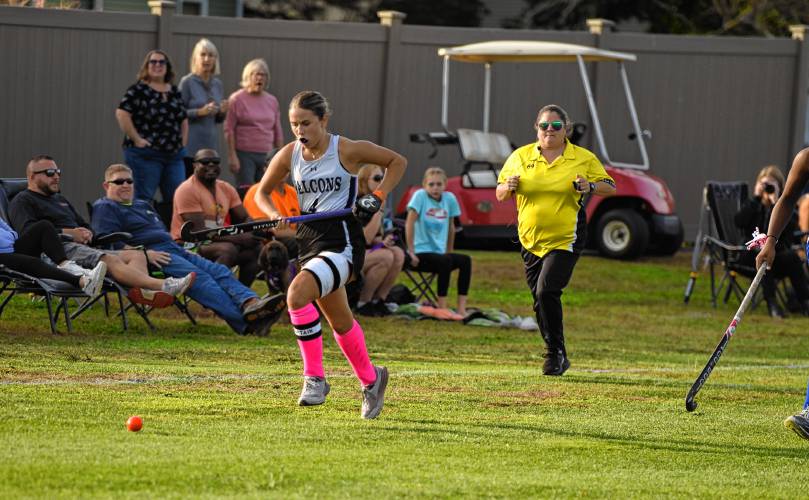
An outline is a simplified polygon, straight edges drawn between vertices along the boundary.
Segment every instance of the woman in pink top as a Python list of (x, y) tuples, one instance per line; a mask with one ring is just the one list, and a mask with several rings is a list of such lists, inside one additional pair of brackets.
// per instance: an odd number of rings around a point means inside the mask
[(267, 64), (263, 59), (254, 59), (246, 64), (242, 74), (241, 89), (232, 94), (229, 99), (229, 108), (224, 127), (229, 149), (229, 165), (236, 178), (236, 187), (248, 186), (260, 181), (268, 153), (283, 146), (284, 142), (281, 126), (279, 103), (275, 96), (264, 90), (269, 81), (269, 72)]

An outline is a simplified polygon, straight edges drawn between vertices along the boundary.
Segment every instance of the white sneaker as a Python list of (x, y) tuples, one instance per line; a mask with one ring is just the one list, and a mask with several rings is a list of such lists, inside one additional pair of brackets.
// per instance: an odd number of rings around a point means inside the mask
[(171, 295), (176, 296), (183, 294), (192, 286), (196, 277), (196, 272), (192, 272), (181, 278), (176, 278), (170, 277), (165, 279), (162, 287), (162, 291)]
[(324, 378), (311, 376), (304, 376), (304, 384), (298, 402), (299, 406), (310, 406), (323, 404), (325, 402), (326, 396), (330, 391), (330, 386)]
[(377, 375), (377, 379), (372, 387), (363, 387), (362, 392), (363, 399), (361, 409), (361, 416), (365, 419), (373, 419), (377, 417), (383, 408), (385, 391), (388, 381), (388, 369), (382, 366), (374, 366)]
[(538, 331), (539, 327), (534, 317), (529, 316), (522, 319), (518, 327), (522, 330), (529, 331)]
[(95, 297), (100, 294), (104, 283), (104, 279), (107, 271), (107, 266), (104, 262), (101, 261), (91, 270), (83, 276), (84, 284), (82, 290), (85, 294), (91, 297)]
[(71, 260), (66, 260), (57, 266), (57, 267), (62, 270), (74, 275), (79, 276), (87, 276), (90, 274), (90, 270), (84, 268), (79, 265), (75, 262)]

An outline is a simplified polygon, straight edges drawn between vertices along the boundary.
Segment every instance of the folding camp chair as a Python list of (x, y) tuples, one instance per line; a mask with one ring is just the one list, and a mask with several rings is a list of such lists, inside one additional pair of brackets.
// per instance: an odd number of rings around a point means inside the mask
[(68, 300), (72, 298), (85, 301), (89, 298), (82, 290), (67, 283), (55, 280), (36, 278), (27, 274), (15, 271), (0, 264), (0, 316), (2, 316), (6, 306), (15, 295), (26, 294), (31, 294), (42, 297), (46, 304), (51, 333), (58, 334), (57, 325), (60, 312), (64, 312), (64, 318), (68, 332), (73, 332), (72, 323), (73, 316), (69, 310)]
[[(748, 185), (744, 182), (723, 182), (709, 181), (704, 188), (699, 227), (692, 256), (692, 268), (684, 296), (684, 302), (688, 303), (696, 282), (701, 261), (708, 268), (711, 287), (711, 303), (716, 308), (718, 297), (722, 296), (725, 304), (733, 294), (740, 301), (746, 291), (739, 282), (739, 276), (751, 278), (757, 274), (754, 265), (744, 259), (748, 251), (744, 243), (753, 237), (745, 234), (735, 224), (734, 218), (748, 198)], [(760, 299), (760, 293), (754, 297), (754, 306)], [(721, 277), (717, 278), (719, 268), (723, 269)], [(783, 302), (785, 297), (779, 297)]]
[[(15, 295), (30, 294), (41, 297), (46, 303), (51, 333), (57, 333), (57, 319), (63, 312), (68, 332), (72, 332), (72, 320), (99, 298), (90, 298), (81, 290), (67, 283), (55, 280), (36, 278), (25, 273), (0, 265), (0, 316)], [(27, 188), (27, 180), (23, 178), (9, 179), (0, 179), (0, 218), (7, 222), (9, 221), (8, 212), (9, 201), (13, 196)], [(79, 308), (71, 313), (69, 309), (69, 299), (74, 299), (80, 302)]]
[[(436, 273), (417, 270), (412, 264), (409, 254), (405, 251), (405, 261), (402, 270), (410, 284), (405, 285), (413, 295), (416, 303), (422, 303), (436, 307), (438, 302), (437, 294), (433, 287), (433, 283), (437, 276)], [(404, 249), (408, 248), (405, 238), (405, 220), (398, 218), (393, 218), (393, 225), (397, 232), (396, 234)]]
[[(53, 280), (35, 280), (29, 276), (17, 273), (16, 278), (23, 281), (14, 285), (13, 278), (11, 273), (6, 272), (5, 290), (10, 294), (4, 299), (3, 308), (8, 303), (13, 295), (26, 291), (43, 297), (49, 307), (49, 315), (51, 315), (50, 303), (54, 297), (60, 297), (81, 299), (79, 306), (74, 312), (68, 313), (66, 300), (60, 300), (51, 319), (51, 329), (55, 328), (54, 318), (58, 316), (63, 307), (69, 321), (74, 319), (102, 299), (105, 312), (109, 317), (110, 309), (109, 294), (113, 295), (118, 305), (118, 311), (117, 315), (121, 317), (122, 325), (124, 331), (128, 330), (128, 320), (123, 298), (126, 294), (126, 290), (119, 284), (110, 278), (105, 279), (101, 294), (93, 298), (89, 298), (80, 291), (69, 290), (70, 286)], [(0, 216), (8, 221), (8, 206), (13, 197), (27, 188), (27, 178), (6, 178), (0, 180)], [(146, 322), (153, 331), (154, 327), (145, 315), (142, 307), (136, 305), (135, 310)], [(109, 241), (126, 236), (126, 233), (108, 236)], [(37, 292), (36, 287), (45, 287), (45, 292)], [(68, 330), (73, 328), (68, 320)]]

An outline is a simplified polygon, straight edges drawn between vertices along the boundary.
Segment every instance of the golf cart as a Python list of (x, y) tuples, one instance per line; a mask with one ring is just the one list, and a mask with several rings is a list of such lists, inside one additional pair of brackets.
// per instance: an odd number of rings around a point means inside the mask
[[(628, 259), (637, 257), (652, 249), (659, 253), (671, 254), (680, 248), (683, 238), (683, 225), (675, 212), (672, 194), (662, 180), (647, 173), (649, 161), (644, 141), (649, 132), (641, 130), (623, 63), (636, 60), (636, 55), (562, 43), (531, 41), (491, 41), (438, 50), (443, 60), (441, 131), (411, 134), (411, 141), (430, 145), (434, 148), (430, 158), (435, 156), (438, 146), (457, 145), (464, 160), (461, 175), (448, 178), (447, 190), (455, 194), (462, 209), (462, 240), (490, 241), (494, 239), (509, 239), (516, 241), (516, 208), (513, 202), (498, 203), (495, 196), (497, 173), (515, 147), (504, 134), (489, 132), (491, 73), (492, 63), (509, 62), (572, 62), (578, 65), (596, 140), (596, 153), (617, 184), (617, 192), (611, 197), (590, 197), (586, 203), (588, 226), (588, 246), (596, 248), (605, 256)], [(609, 156), (585, 64), (589, 62), (613, 62), (617, 64), (633, 128), (629, 139), (638, 142), (641, 164), (613, 161)], [(483, 130), (458, 128), (454, 133), (448, 128), (449, 66), (450, 60), (484, 64), (484, 79)], [(569, 138), (577, 144), (588, 129), (584, 123), (574, 123)], [(406, 212), (406, 204), (418, 186), (411, 186), (403, 196), (396, 211), (398, 215)]]

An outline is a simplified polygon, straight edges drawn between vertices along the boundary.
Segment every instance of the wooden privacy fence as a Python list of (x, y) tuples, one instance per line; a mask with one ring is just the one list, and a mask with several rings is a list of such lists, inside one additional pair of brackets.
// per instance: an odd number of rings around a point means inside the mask
[[(435, 159), (428, 159), (429, 148), (409, 142), (409, 133), (440, 129), (442, 63), (437, 48), (495, 39), (560, 41), (635, 53), (639, 60), (627, 67), (642, 127), (653, 132), (648, 144), (653, 174), (665, 179), (673, 193), (689, 239), (695, 235), (702, 187), (707, 180), (751, 180), (760, 167), (773, 163), (784, 168), (805, 141), (809, 50), (802, 26), (796, 29), (796, 39), (694, 37), (639, 34), (405, 26), (399, 13), (380, 13), (380, 24), (283, 21), (174, 15), (172, 2), (154, 1), (152, 15), (140, 14), (0, 7), (0, 146), (2, 153), (0, 176), (21, 176), (27, 159), (35, 153), (46, 152), (56, 157), (64, 171), (63, 190), (78, 206), (101, 195), (102, 172), (109, 163), (122, 161), (121, 136), (113, 112), (148, 50), (159, 47), (170, 53), (178, 78), (187, 73), (191, 48), (201, 36), (211, 39), (219, 49), (223, 81), (227, 94), (237, 89), (244, 63), (258, 56), (267, 59), (271, 73), (269, 89), (283, 105), (301, 89), (320, 89), (330, 100), (335, 112), (329, 128), (348, 137), (375, 140), (408, 156), (409, 168), (403, 183), (418, 183), (426, 166), (439, 164), (451, 173), (458, 172), (459, 156), (455, 148), (443, 148)], [(534, 140), (533, 121), (538, 107), (553, 102), (566, 107), (576, 121), (591, 123), (574, 64), (502, 64), (493, 70), (491, 130), (505, 133), (517, 145)], [(593, 64), (590, 68), (611, 157), (634, 161), (635, 147), (626, 139), (631, 127), (617, 73)], [(449, 127), (482, 128), (483, 72), (478, 65), (452, 63)], [(287, 141), (292, 137), (282, 112)]]

